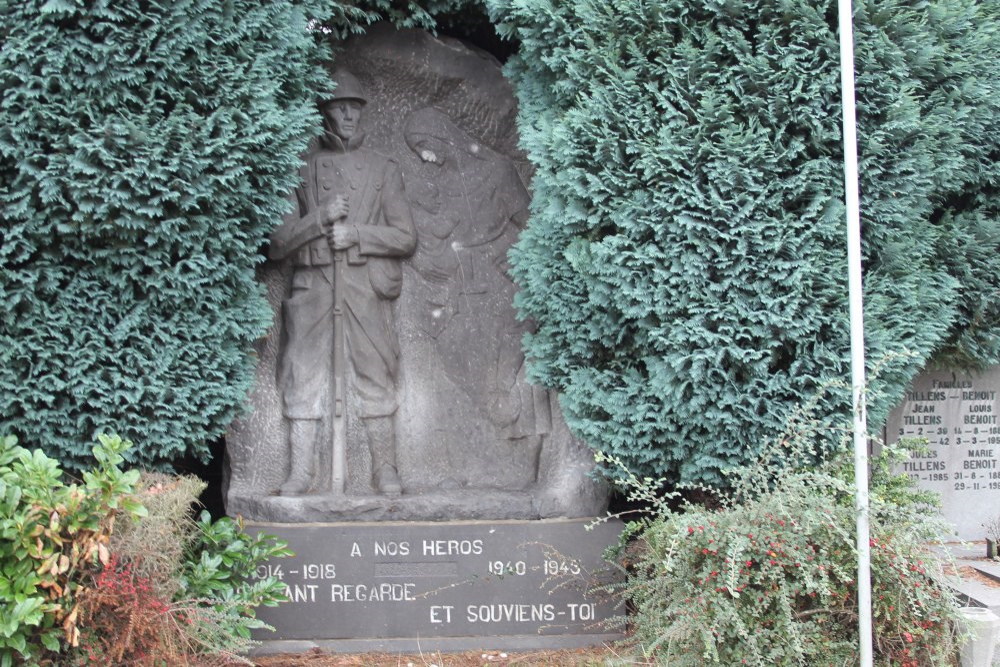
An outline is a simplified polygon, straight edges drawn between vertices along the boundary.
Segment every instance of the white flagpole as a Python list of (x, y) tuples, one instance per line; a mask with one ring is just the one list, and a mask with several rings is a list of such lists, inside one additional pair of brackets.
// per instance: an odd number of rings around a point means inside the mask
[(865, 393), (865, 363), (858, 170), (854, 75), (853, 21), (851, 0), (839, 0), (839, 14), (844, 151), (845, 190), (847, 217), (851, 358), (851, 371), (854, 419), (853, 435), (855, 470), (857, 524), (856, 533), (858, 560), (857, 588), (860, 655), (859, 665), (869, 667), (873, 664), (872, 631), (868, 477), (867, 427)]

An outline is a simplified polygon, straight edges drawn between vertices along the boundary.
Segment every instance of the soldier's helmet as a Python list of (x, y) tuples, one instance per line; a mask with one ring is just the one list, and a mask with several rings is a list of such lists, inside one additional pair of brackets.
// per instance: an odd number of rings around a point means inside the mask
[(359, 81), (353, 74), (346, 70), (338, 69), (332, 74), (332, 78), (336, 85), (335, 89), (324, 96), (320, 99), (320, 108), (333, 101), (346, 99), (359, 101), (363, 105), (367, 103), (367, 99), (365, 95), (364, 90)]

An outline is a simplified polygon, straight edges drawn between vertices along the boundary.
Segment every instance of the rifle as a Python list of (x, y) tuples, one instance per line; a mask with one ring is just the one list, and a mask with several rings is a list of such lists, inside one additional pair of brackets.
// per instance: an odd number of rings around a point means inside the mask
[(346, 439), (346, 409), (345, 392), (346, 388), (344, 319), (343, 298), (343, 269), (346, 251), (342, 250), (333, 250), (334, 275), (333, 284), (334, 299), (333, 308), (333, 335), (331, 393), (332, 397), (331, 424), (332, 451), (331, 460), (331, 494), (336, 495), (344, 495), (346, 490), (347, 472)]

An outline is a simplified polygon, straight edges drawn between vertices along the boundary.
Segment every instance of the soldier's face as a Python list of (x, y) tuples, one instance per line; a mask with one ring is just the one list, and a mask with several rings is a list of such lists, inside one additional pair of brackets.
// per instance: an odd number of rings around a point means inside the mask
[(359, 101), (347, 99), (348, 100), (334, 100), (325, 105), (323, 111), (330, 128), (335, 135), (346, 141), (353, 137), (357, 131), (361, 116), (362, 105)]

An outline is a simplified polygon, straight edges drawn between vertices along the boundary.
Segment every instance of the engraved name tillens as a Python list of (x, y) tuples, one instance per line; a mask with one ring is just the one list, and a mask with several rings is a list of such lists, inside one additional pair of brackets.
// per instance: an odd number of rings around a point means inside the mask
[(997, 421), (997, 391), (979, 386), (972, 380), (944, 380), (932, 379), (928, 390), (906, 392), (897, 436), (901, 438), (921, 438), (927, 440), (927, 451), (912, 452), (909, 460), (902, 463), (899, 469), (926, 488), (960, 494), (1000, 490), (1000, 470), (997, 465), (996, 453), (1000, 446), (1000, 425)]

